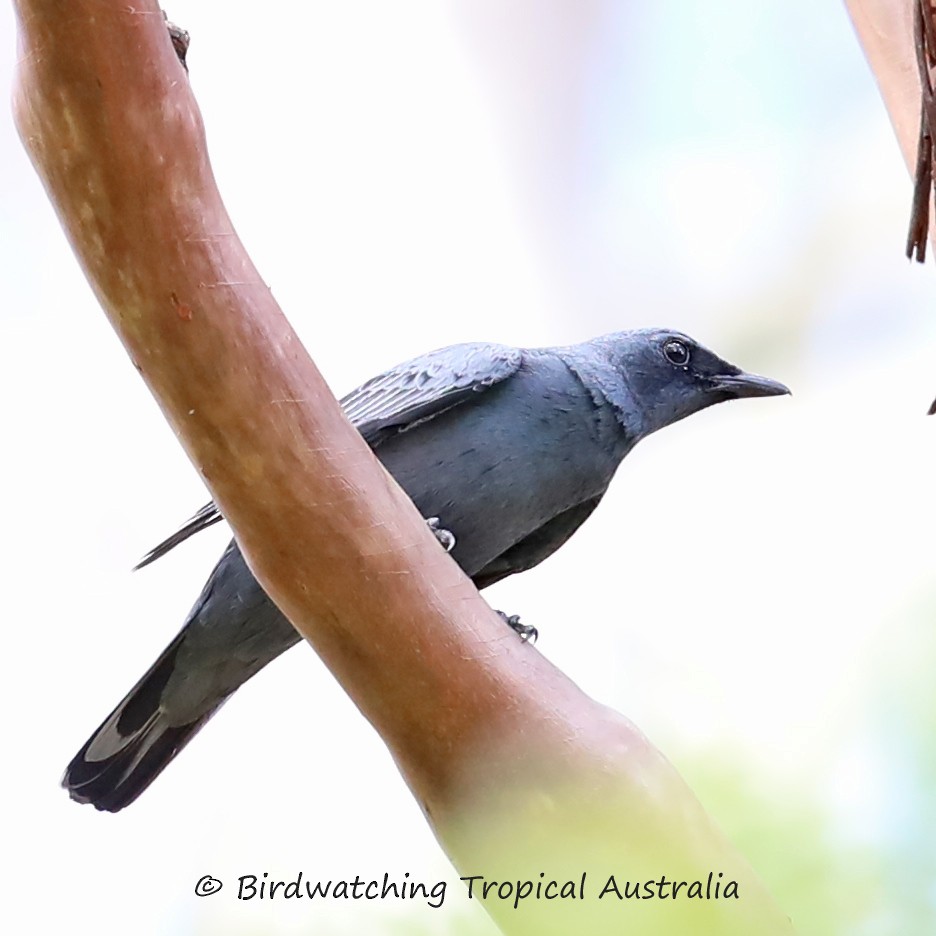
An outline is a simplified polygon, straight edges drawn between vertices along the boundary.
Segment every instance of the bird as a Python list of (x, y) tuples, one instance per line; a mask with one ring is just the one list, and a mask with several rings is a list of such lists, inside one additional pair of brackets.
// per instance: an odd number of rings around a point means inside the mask
[[(623, 458), (642, 438), (712, 405), (739, 398), (776, 396), (791, 392), (780, 382), (740, 370), (680, 331), (656, 328), (617, 332), (565, 347), (521, 348), (489, 343), (456, 344), (409, 360), (365, 382), (340, 401), (344, 413), (428, 521), (451, 556), (480, 590), (539, 564), (565, 543), (598, 506)], [(238, 687), (301, 639), (252, 575), (234, 539), (224, 551), (177, 636), (81, 748), (66, 769), (62, 783), (73, 800), (113, 813), (129, 805), (147, 788)], [(148, 565), (191, 536), (223, 519), (211, 502), (143, 558), (136, 568)], [(522, 637), (533, 636), (533, 629), (503, 615)]]

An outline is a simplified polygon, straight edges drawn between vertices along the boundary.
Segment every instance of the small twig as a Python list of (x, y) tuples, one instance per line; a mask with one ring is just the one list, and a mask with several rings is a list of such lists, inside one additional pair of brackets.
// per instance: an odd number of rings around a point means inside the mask
[(906, 256), (924, 263), (929, 224), (929, 205), (933, 184), (933, 134), (936, 127), (936, 103), (930, 71), (936, 64), (936, 27), (931, 0), (914, 0), (914, 41), (920, 80), (921, 103), (920, 129), (918, 142), (916, 171), (910, 223), (906, 248)]

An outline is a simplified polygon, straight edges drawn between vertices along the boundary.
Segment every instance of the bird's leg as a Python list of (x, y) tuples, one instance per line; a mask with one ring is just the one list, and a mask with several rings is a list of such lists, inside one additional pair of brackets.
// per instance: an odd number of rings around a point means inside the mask
[(512, 615), (508, 616), (504, 611), (495, 611), (504, 621), (508, 626), (518, 634), (522, 642), (526, 643), (528, 641), (535, 643), (538, 637), (538, 630), (534, 626), (521, 624), (519, 615)]
[[(535, 643), (538, 637), (538, 631), (535, 627), (521, 623), (519, 615), (508, 615), (504, 612), (498, 610), (496, 612), (512, 630), (518, 634), (522, 642), (531, 641)], [(440, 517), (431, 517), (426, 519), (426, 523), (446, 552), (451, 552), (456, 542), (455, 536), (449, 531), (441, 527)]]
[(446, 552), (450, 553), (456, 544), (456, 538), (451, 532), (445, 529), (440, 526), (440, 519), (437, 517), (426, 518), (426, 523)]

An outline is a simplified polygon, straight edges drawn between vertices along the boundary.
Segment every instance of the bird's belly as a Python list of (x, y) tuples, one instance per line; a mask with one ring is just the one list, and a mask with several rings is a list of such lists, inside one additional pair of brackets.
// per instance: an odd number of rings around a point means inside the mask
[[(554, 426), (548, 435), (535, 426), (513, 426), (510, 433), (484, 419), (484, 412), (453, 420), (442, 417), (381, 444), (376, 453), (425, 517), (439, 517), (441, 526), (453, 533), (457, 541), (452, 555), (470, 577), (555, 517), (584, 500), (603, 494), (614, 468), (595, 456), (586, 440), (566, 437), (563, 427)], [(585, 435), (584, 430), (573, 426), (568, 432)]]

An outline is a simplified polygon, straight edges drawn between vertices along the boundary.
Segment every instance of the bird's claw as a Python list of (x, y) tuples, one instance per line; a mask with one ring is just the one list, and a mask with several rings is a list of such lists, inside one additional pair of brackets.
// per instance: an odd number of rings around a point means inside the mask
[(446, 552), (450, 554), (456, 543), (456, 538), (451, 532), (445, 529), (440, 526), (440, 518), (436, 517), (427, 518), (426, 523)]
[(520, 615), (512, 615), (508, 616), (505, 612), (497, 611), (496, 613), (500, 616), (509, 627), (517, 633), (523, 643), (530, 642), (535, 643), (538, 637), (538, 630), (534, 626), (521, 624)]

